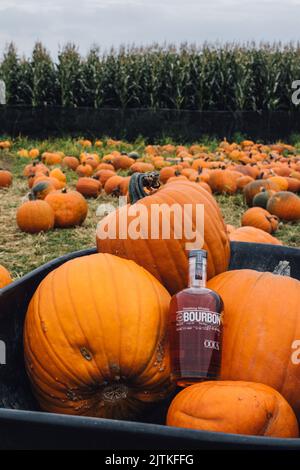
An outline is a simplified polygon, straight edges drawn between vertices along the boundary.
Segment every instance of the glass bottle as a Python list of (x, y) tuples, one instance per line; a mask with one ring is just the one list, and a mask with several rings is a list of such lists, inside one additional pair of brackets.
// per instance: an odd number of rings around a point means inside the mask
[(188, 255), (189, 259), (189, 286), (172, 297), (170, 305), (170, 345), (172, 374), (178, 385), (184, 387), (200, 381), (217, 379), (219, 375), (221, 360), (222, 322), (223, 302), (219, 295), (206, 287), (207, 269), (207, 252), (203, 250), (191, 250)]

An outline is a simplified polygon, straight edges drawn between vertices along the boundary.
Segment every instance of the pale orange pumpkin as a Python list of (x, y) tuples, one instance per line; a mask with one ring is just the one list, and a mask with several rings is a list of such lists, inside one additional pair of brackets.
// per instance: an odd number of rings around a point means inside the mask
[(291, 407), (285, 399), (274, 389), (261, 383), (237, 381), (208, 381), (189, 386), (176, 395), (171, 404), (168, 411), (166, 425), (205, 431), (250, 435), (289, 438), (297, 438), (299, 434), (297, 419)]

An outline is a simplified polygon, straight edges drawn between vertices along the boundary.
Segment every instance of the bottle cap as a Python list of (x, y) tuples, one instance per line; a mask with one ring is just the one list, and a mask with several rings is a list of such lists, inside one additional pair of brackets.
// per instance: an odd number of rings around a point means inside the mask
[(197, 249), (199, 250), (190, 250), (188, 253), (188, 258), (196, 257), (197, 258), (207, 258), (207, 251), (202, 249)]

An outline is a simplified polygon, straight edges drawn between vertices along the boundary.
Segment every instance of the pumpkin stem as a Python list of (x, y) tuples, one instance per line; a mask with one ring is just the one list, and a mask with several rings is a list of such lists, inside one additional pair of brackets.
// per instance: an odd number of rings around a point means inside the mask
[(176, 177), (180, 176), (181, 174), (179, 170), (176, 170), (174, 174)]
[(61, 191), (63, 194), (67, 193), (67, 189), (65, 186)]
[(147, 173), (135, 173), (131, 176), (129, 184), (129, 188), (128, 190), (130, 203), (133, 204), (140, 200), (148, 195), (144, 189), (144, 188), (151, 189), (151, 188), (156, 189), (160, 188), (159, 176), (159, 172), (151, 172)]

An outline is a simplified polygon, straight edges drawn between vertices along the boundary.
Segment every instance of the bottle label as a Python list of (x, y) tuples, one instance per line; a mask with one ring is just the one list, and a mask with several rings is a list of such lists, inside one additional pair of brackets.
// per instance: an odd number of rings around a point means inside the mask
[(177, 331), (181, 331), (183, 329), (215, 329), (219, 330), (222, 322), (220, 313), (211, 311), (207, 309), (199, 307), (192, 310), (190, 308), (177, 311), (176, 320), (176, 327)]

